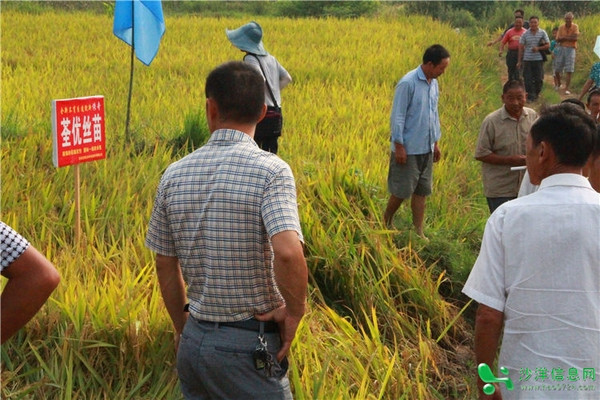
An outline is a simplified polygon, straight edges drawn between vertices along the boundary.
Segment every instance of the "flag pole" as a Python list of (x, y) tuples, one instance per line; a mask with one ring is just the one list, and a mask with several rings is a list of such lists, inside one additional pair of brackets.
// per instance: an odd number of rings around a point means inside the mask
[(134, 25), (135, 21), (134, 14), (134, 7), (135, 9), (134, 1), (136, 0), (131, 0), (132, 5), (131, 9), (132, 23), (132, 30), (131, 28), (132, 36), (131, 50), (130, 71), (130, 77), (128, 99), (126, 116), (125, 137), (127, 140), (130, 139), (129, 130), (130, 117), (131, 103), (133, 82), (134, 70), (134, 64), (135, 42), (135, 33)]

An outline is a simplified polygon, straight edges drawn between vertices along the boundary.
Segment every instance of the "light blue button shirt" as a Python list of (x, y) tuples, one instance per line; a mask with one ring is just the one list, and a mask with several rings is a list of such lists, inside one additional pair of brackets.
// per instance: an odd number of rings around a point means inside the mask
[(425, 154), (432, 152), (435, 144), (441, 137), (441, 132), (438, 111), (439, 88), (437, 80), (433, 79), (428, 83), (424, 72), (420, 66), (405, 75), (396, 85), (391, 118), (391, 150), (395, 151), (394, 143), (402, 144), (405, 148), (408, 155)]

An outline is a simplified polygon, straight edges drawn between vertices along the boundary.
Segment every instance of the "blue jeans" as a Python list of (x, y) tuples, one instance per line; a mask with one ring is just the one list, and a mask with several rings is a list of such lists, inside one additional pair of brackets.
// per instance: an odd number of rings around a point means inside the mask
[[(267, 377), (264, 371), (255, 369), (252, 355), (258, 344), (258, 332), (231, 327), (220, 326), (216, 323), (201, 322), (189, 317), (183, 331), (177, 355), (177, 369), (183, 395), (187, 399), (264, 399), (291, 400), (292, 396), (287, 375), (287, 362), (274, 365), (272, 370), (275, 376)], [(273, 360), (280, 346), (279, 333), (264, 333), (268, 350), (273, 356)]]

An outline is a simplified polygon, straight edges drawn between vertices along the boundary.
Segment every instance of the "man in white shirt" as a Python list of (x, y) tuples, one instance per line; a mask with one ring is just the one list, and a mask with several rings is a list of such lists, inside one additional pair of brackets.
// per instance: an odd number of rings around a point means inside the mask
[[(532, 183), (541, 185), (536, 193), (502, 204), (490, 217), (485, 228), (480, 254), (462, 292), (479, 303), (475, 326), (475, 343), (476, 363), (493, 367), (502, 332), (502, 343), (498, 363), (500, 380), (478, 381), (480, 399), (600, 399), (600, 387), (596, 373), (600, 368), (600, 196), (580, 173), (598, 138), (594, 122), (582, 109), (570, 104), (561, 104), (545, 109), (532, 127), (527, 139), (527, 166)], [(509, 378), (514, 385), (497, 384)], [(486, 387), (486, 395), (483, 391), (485, 382), (495, 385)]]

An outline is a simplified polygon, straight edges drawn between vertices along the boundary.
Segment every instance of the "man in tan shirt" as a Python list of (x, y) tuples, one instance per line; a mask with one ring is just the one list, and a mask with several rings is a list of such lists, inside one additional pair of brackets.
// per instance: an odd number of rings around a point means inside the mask
[(502, 96), (503, 107), (489, 114), (484, 120), (480, 130), (475, 153), (475, 158), (482, 163), (482, 177), (485, 195), (491, 213), (502, 204), (517, 197), (522, 177), (524, 171), (510, 171), (511, 166), (525, 166), (525, 143), (530, 127), (537, 118), (537, 114), (533, 109), (524, 107), (526, 100), (526, 92), (522, 82), (513, 80), (505, 83)]
[(561, 72), (565, 71), (565, 94), (570, 95), (571, 93), (569, 89), (575, 62), (577, 43), (579, 32), (578, 25), (572, 22), (574, 17), (572, 12), (567, 12), (565, 15), (565, 23), (559, 27), (556, 41), (558, 46), (554, 63), (555, 82), (560, 88), (561, 82)]

